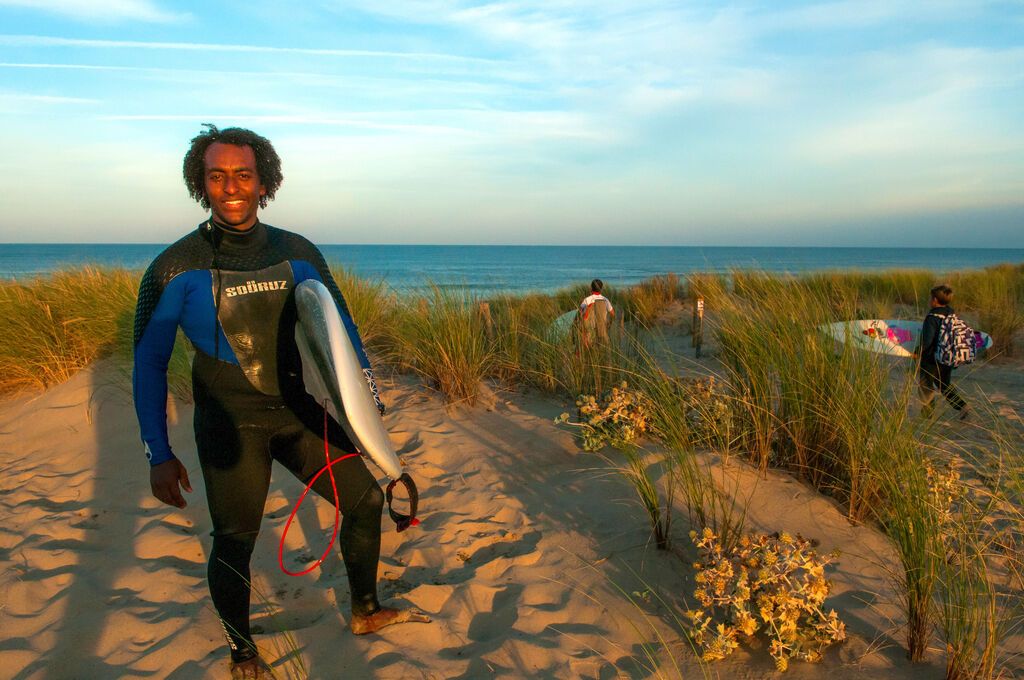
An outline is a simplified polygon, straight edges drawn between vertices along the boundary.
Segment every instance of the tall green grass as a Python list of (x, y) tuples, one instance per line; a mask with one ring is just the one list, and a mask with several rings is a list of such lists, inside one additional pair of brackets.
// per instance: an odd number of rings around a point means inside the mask
[(810, 274), (799, 278), (808, 288), (817, 292), (825, 299), (832, 302), (834, 313), (853, 313), (852, 318), (905, 318), (909, 315), (922, 316), (927, 306), (929, 289), (935, 285), (935, 276), (928, 271), (915, 269), (902, 269), (879, 272), (827, 272)]
[(901, 569), (893, 571), (893, 580), (896, 585), (906, 618), (905, 641), (908, 658), (913, 661), (922, 661), (925, 657), (934, 621), (934, 596), (942, 558), (941, 519), (939, 511), (931, 500), (926, 471), (921, 460), (922, 450), (911, 437), (900, 437), (890, 448), (891, 459), (885, 467), (879, 466), (874, 470), (881, 492), (883, 504), (877, 511), (885, 532), (892, 540), (901, 564)]
[(980, 470), (985, 485), (976, 485), (954, 477), (945, 507), (944, 550), (937, 597), (940, 627), (947, 653), (946, 680), (991, 680), (1005, 676), (1004, 665), (1009, 655), (1004, 644), (1008, 637), (1024, 628), (1024, 455), (1019, 444), (1023, 437), (1018, 420), (999, 413), (991, 403), (982, 402), (976, 410), (986, 436), (994, 445), (981, 455), (972, 447), (955, 451), (968, 475)]
[(673, 273), (657, 276), (628, 288), (619, 298), (624, 309), (620, 314), (621, 319), (623, 313), (644, 327), (653, 327), (662, 315), (675, 303), (680, 302), (687, 297), (686, 283)]
[(489, 338), (479, 311), (479, 299), (471, 293), (459, 288), (445, 288), (432, 284), (422, 297), (411, 296), (401, 303), (384, 342), (387, 360), (395, 363), (402, 369), (413, 371), (426, 379), (450, 401), (474, 404), (479, 395), (480, 381), (487, 376), (497, 362), (496, 346), (494, 340)]
[[(1021, 618), (1024, 566), (1024, 473), (1019, 428), (988, 413), (982, 426), (1000, 455), (995, 498), (1016, 513), (1002, 518), (1005, 530), (961, 513), (952, 536), (932, 498), (925, 460), (955, 450), (950, 434), (915, 414), (912, 367), (829, 340), (816, 330), (820, 324), (857, 317), (920, 318), (926, 310), (928, 290), (939, 278), (922, 271), (787, 276), (745, 271), (688, 277), (685, 287), (672, 276), (609, 294), (620, 314), (620, 331), (607, 346), (584, 347), (575, 335), (555, 333), (550, 323), (589, 292), (584, 284), (549, 295), (499, 296), (485, 301), (461, 289), (430, 286), (424, 295), (396, 298), (383, 285), (339, 270), (336, 274), (354, 317), (377, 361), (421, 375), (450, 401), (475, 401), (482, 379), (536, 387), (559, 395), (599, 394), (624, 380), (647, 396), (658, 436), (655, 446), (625, 449), (612, 462), (630, 479), (652, 523), (657, 542), (667, 547), (672, 535), (671, 506), (681, 498), (693, 527), (709, 527), (726, 542), (742, 533), (745, 504), (716, 474), (710, 460), (740, 455), (759, 468), (783, 467), (844, 504), (851, 519), (877, 523), (892, 541), (901, 562), (893, 571), (906, 618), (906, 645), (911, 658), (923, 658), (937, 625), (946, 645), (948, 678), (995, 678), (999, 646)], [(104, 354), (129, 358), (138, 273), (88, 268), (22, 282), (0, 283), (0, 392), (40, 388), (60, 382)], [(707, 301), (709, 327), (719, 346), (721, 396), (697, 406), (675, 367), (665, 368), (664, 353), (650, 327), (666, 311), (699, 295)], [(971, 322), (994, 336), (998, 353), (1011, 354), (1024, 326), (1024, 266), (1007, 265), (943, 276), (956, 289), (955, 307)], [(176, 364), (187, 386), (187, 349), (181, 341)]]
[[(934, 500), (925, 461), (935, 452), (949, 452), (957, 435), (916, 417), (914, 367), (909, 361), (902, 364), (825, 339), (815, 329), (823, 323), (861, 317), (885, 317), (924, 312), (927, 302), (913, 296), (920, 287), (926, 299), (933, 278), (922, 272), (896, 277), (856, 275), (772, 276), (759, 272), (733, 272), (731, 286), (715, 290), (718, 342), (737, 417), (740, 452), (758, 467), (776, 466), (790, 469), (822, 491), (844, 502), (852, 519), (877, 522), (892, 540), (901, 564), (892, 573), (906, 615), (905, 642), (910, 659), (923, 660), (937, 625), (946, 639), (948, 678), (994, 678), (996, 651), (1016, 619), (1003, 613), (1006, 597), (994, 582), (990, 554), (991, 528), (962, 514), (951, 535)], [(1018, 331), (1013, 320), (1022, 310), (1014, 288), (1020, 285), (1020, 268), (999, 267), (948, 279), (961, 294), (959, 308), (966, 317), (991, 307), (990, 323), (1006, 319), (1005, 342), (1011, 345)], [(1022, 526), (1019, 515), (1013, 522), (1019, 535)], [(1011, 557), (1009, 571), (1018, 573)], [(1019, 450), (1020, 431), (1014, 431)]]
[(945, 559), (938, 560), (939, 569), (936, 599), (938, 625), (946, 646), (946, 680), (987, 680), (998, 676), (999, 644), (1016, 624), (1005, 593), (1000, 592), (994, 571), (991, 549), (992, 537), (986, 529), (976, 524), (985, 513), (958, 513), (946, 531), (943, 543)]
[[(862, 283), (818, 277), (806, 280), (737, 272), (734, 276), (735, 294), (720, 312), (719, 343), (744, 432), (740, 447), (755, 465), (785, 467), (846, 504), (851, 520), (878, 520), (895, 545), (902, 566), (893, 572), (907, 620), (906, 643), (911, 660), (923, 659), (934, 622), (933, 605), (940, 552), (938, 517), (929, 498), (917, 423), (909, 418), (914, 380), (908, 369), (891, 368), (884, 357), (855, 350), (851, 344), (831, 341), (816, 329), (823, 324), (863, 314), (864, 304), (854, 293)], [(847, 293), (837, 291), (840, 283), (847, 287)]]
[(558, 390), (560, 385), (557, 375), (551, 369), (560, 363), (568, 347), (562, 338), (557, 337), (551, 327), (551, 322), (571, 307), (571, 303), (556, 296), (532, 294), (524, 296), (500, 295), (487, 300), (481, 310), (488, 336), (494, 340), (497, 361), (491, 372), (492, 376), (510, 386), (533, 384), (547, 391)]
[(993, 346), (989, 352), (996, 355), (1015, 356), (1018, 352), (1013, 341), (1024, 328), (1024, 265), (1005, 264), (986, 268), (982, 270), (958, 273), (951, 278), (951, 285), (954, 289), (954, 309), (963, 309), (976, 325), (977, 329), (987, 332), (993, 339)]
[(0, 334), (5, 339), (0, 345), (0, 393), (44, 388), (64, 381), (95, 360), (116, 352), (130, 352), (135, 301), (140, 275), (126, 270), (83, 267), (25, 281), (0, 283)]
[[(674, 365), (668, 374), (662, 370), (654, 354), (648, 351), (639, 354), (636, 364), (634, 383), (645, 394), (650, 405), (653, 430), (663, 446), (655, 450), (658, 469), (662, 470), (664, 491), (661, 495), (665, 509), (663, 513), (670, 521), (673, 501), (678, 496), (684, 501), (689, 517), (689, 525), (700, 529), (709, 528), (719, 536), (723, 546), (732, 547), (737, 543), (745, 530), (746, 500), (735, 487), (726, 486), (725, 478), (716, 480), (713, 461), (716, 455), (722, 461), (727, 461), (732, 445), (731, 422), (720, 418), (715, 405), (721, 405), (710, 392), (700, 398), (693, 398)], [(654, 506), (659, 498), (652, 483), (641, 483), (633, 484), (646, 507)], [(664, 548), (671, 541), (670, 522), (666, 521), (662, 532)]]
[[(582, 283), (548, 295), (500, 296), (490, 300), (490, 323), (480, 318), (474, 333), (467, 335), (467, 315), (444, 316), (456, 309), (476, 308), (481, 301), (461, 291), (433, 286), (420, 302), (398, 301), (381, 280), (366, 280), (336, 266), (334, 272), (366, 344), (382, 361), (427, 375), (451, 399), (466, 399), (471, 365), (478, 364), (477, 373), (512, 385), (527, 384), (569, 395), (606, 388), (621, 378), (622, 362), (615, 356), (584, 356), (577, 347), (550, 336), (548, 325), (562, 312), (573, 309), (590, 290)], [(717, 274), (692, 274), (683, 281), (672, 273), (625, 289), (605, 291), (617, 309), (615, 342), (625, 346), (670, 309), (700, 296), (729, 324), (737, 314), (756, 313), (785, 348), (787, 339), (800, 344), (809, 337), (809, 321), (876, 316), (920, 318), (926, 312), (928, 290), (939, 278), (919, 269), (876, 273), (834, 272), (795, 277), (745, 271)], [(0, 328), (9, 339), (0, 350), (0, 392), (46, 387), (64, 380), (90, 362), (113, 351), (130, 356), (134, 299), (140, 273), (98, 268), (82, 268), (22, 282), (0, 283)], [(1024, 323), (1024, 265), (1004, 265), (946, 276), (956, 290), (956, 304), (969, 321), (992, 335), (996, 346), (990, 354), (1013, 354)], [(723, 333), (738, 385), (745, 381), (745, 446), (767, 461), (774, 431), (786, 432), (809, 419), (795, 416), (779, 423), (778, 400), (793, 391), (757, 373), (766, 345), (744, 343), (742, 328)], [(459, 362), (443, 351), (408, 353), (425, 338), (423, 306), (439, 308), (430, 334), (439, 348), (440, 324), (457, 321), (448, 342), (476, 344), (467, 362)], [(760, 313), (765, 300), (781, 303), (816, 296), (817, 313), (807, 316)], [(176, 368), (178, 392), (187, 393), (187, 369)], [(173, 362), (184, 367), (188, 363), (187, 348), (183, 342)], [(465, 378), (444, 378), (448, 372), (464, 374)], [(794, 446), (812, 434), (802, 433), (794, 441)], [(802, 392), (822, 391), (809, 385)], [(829, 379), (821, 371), (815, 380)], [(766, 338), (751, 336), (753, 343)]]

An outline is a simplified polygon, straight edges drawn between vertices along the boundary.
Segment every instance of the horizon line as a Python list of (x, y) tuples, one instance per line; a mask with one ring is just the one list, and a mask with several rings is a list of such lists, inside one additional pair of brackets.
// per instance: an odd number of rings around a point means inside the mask
[[(866, 245), (776, 244), (771, 245), (669, 244), (562, 244), (484, 243), (327, 243), (313, 241), (319, 247), (446, 247), (555, 248), (618, 248), (622, 249), (655, 248), (752, 248), (869, 249), (930, 250), (991, 250), (1024, 251), (1024, 246), (969, 246)], [(19, 241), (0, 241), (0, 245), (23, 246), (87, 246), (91, 245), (130, 246), (169, 246), (174, 242), (84, 241), (38, 242)]]

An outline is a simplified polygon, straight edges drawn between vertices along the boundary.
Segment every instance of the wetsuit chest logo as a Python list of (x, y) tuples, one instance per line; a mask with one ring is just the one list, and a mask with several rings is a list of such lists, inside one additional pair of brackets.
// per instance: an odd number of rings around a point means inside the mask
[(279, 395), (278, 369), (279, 333), (283, 309), (292, 291), (294, 279), (290, 264), (286, 261), (264, 269), (255, 271), (236, 271), (220, 270), (214, 274), (215, 289), (222, 285), (223, 296), (217, 303), (218, 320), (241, 368), (252, 385), (266, 395)]
[(226, 287), (224, 290), (226, 297), (232, 297), (256, 293), (284, 290), (289, 289), (289, 282), (286, 280), (279, 280), (261, 281), (249, 280), (244, 285)]

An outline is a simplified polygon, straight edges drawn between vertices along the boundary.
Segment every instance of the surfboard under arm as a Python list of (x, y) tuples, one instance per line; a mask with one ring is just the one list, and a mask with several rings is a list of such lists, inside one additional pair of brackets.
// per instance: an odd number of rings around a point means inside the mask
[(329, 413), (345, 430), (354, 444), (376, 464), (392, 480), (398, 480), (404, 471), (388, 435), (344, 322), (329, 291), (319, 280), (311, 279), (297, 284), (295, 293), (298, 321), (295, 332), (295, 338), (302, 362), (303, 381), (306, 391), (321, 403), (325, 403)]

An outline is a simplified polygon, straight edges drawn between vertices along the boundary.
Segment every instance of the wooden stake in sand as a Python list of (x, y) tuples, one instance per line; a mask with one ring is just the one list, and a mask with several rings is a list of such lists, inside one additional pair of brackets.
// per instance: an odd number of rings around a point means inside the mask
[(702, 297), (698, 297), (694, 306), (692, 343), (695, 348), (695, 357), (699, 359), (701, 357), (701, 353), (703, 334), (703, 325), (704, 301)]

